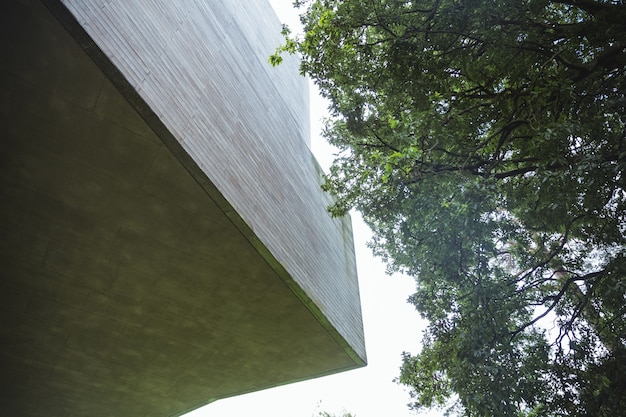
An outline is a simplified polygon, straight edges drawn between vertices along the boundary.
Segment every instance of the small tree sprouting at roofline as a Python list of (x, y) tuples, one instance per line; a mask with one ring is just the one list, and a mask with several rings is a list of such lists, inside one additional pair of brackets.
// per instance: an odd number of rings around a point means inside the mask
[(286, 42), (269, 61), (277, 65), (283, 51), (302, 55), (301, 72), (311, 77), (331, 104), (331, 117), (324, 132), (327, 139), (341, 150), (323, 186), (339, 199), (330, 209), (337, 216), (355, 207), (376, 234), (370, 246), (388, 263), (390, 271), (403, 271), (416, 277), (416, 292), (409, 300), (429, 323), (419, 355), (405, 354), (399, 380), (412, 388), (413, 408), (432, 407), (458, 398), (461, 414), (469, 416), (615, 416), (626, 410), (626, 267), (625, 250), (626, 228), (626, 4), (616, 0), (320, 0), (295, 2), (302, 10), (303, 36), (293, 38), (286, 28)]

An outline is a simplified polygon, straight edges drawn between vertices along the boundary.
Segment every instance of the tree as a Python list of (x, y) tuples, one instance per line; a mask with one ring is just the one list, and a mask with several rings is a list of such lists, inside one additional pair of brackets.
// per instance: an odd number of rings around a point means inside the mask
[(317, 417), (356, 417), (356, 416), (352, 414), (347, 412), (343, 412), (341, 416), (338, 416), (334, 414), (329, 413), (325, 411), (322, 411), (318, 413)]
[(620, 0), (320, 0), (298, 2), (305, 34), (296, 37), (284, 30), (286, 41), (269, 60), (278, 65), (283, 51), (302, 55), (301, 72), (311, 77), (332, 105), (324, 136), (341, 150), (323, 186), (338, 198), (330, 210), (338, 216), (355, 207), (374, 231), (373, 252), (386, 260), (390, 271), (402, 271), (416, 277), (416, 292), (409, 300), (429, 323), (419, 355), (405, 354), (399, 381), (412, 387), (414, 409), (458, 402), (459, 414), (470, 416), (614, 416), (626, 410), (626, 324), (626, 249), (626, 143), (626, 5)]

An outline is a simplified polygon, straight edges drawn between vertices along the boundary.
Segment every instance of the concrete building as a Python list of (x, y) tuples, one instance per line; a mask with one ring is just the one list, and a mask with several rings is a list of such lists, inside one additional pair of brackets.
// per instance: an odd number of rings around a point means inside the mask
[(319, 188), (321, 173), (309, 149), (308, 95), (305, 78), (299, 77), (295, 59), (273, 69), (266, 60), (280, 42), (279, 22), (265, 0), (11, 0), (1, 2), (0, 114), (2, 130), (0, 159), (0, 409), (5, 416), (122, 417), (177, 416), (220, 398), (363, 366), (366, 360), (350, 219), (332, 219), (324, 209), (331, 200)]

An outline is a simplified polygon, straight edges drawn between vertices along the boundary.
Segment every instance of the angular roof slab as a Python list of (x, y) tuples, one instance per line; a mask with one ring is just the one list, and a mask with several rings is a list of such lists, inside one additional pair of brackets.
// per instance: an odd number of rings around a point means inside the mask
[(3, 2), (0, 9), (2, 151), (0, 155), (0, 363), (3, 385), (0, 395), (0, 409), (10, 416), (177, 416), (216, 399), (363, 366), (365, 358), (358, 287), (349, 219), (333, 219), (324, 210), (330, 199), (319, 190), (320, 172), (308, 148), (308, 109), (305, 80), (297, 77), (297, 61), (274, 70), (265, 61), (279, 41), (277, 20), (265, 1), (232, 2), (168, 1), (137, 2), (51, 1)]

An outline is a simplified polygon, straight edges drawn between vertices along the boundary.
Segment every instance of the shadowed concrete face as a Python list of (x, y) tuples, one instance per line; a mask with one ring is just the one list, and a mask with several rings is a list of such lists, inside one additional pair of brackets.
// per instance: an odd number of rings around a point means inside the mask
[[(216, 202), (189, 165), (181, 162), (77, 43), (42, 3), (16, 1), (0, 6), (1, 79), (0, 114), (2, 129), (2, 150), (0, 154), (0, 370), (1, 376), (0, 407), (7, 416), (174, 416), (223, 397), (360, 366), (365, 362), (338, 336), (303, 292), (261, 252), (268, 250), (233, 221), (234, 213), (225, 213), (225, 201)], [(216, 150), (215, 159), (227, 158)]]

